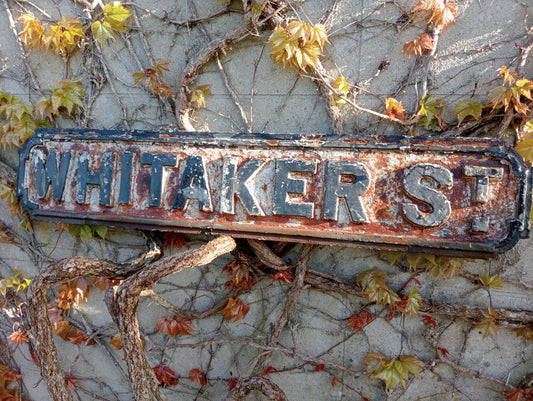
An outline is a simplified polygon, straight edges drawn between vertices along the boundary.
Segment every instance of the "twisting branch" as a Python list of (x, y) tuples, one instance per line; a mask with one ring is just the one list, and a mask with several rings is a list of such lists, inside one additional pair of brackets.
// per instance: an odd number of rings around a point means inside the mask
[(288, 401), (288, 400), (281, 388), (265, 377), (251, 377), (239, 381), (234, 389), (226, 399), (226, 401), (241, 401), (253, 390), (258, 390), (273, 401)]
[[(304, 280), (307, 269), (307, 262), (312, 253), (308, 249), (314, 250), (316, 248), (310, 245), (306, 245), (302, 248), (301, 253), (303, 256), (298, 263), (295, 272), (295, 277), (291, 287), (287, 296), (287, 300), (285, 307), (268, 340), (268, 345), (273, 346), (277, 344), (280, 335), (287, 323), (293, 310), (296, 305), (301, 292), (304, 286)], [(263, 374), (267, 366), (267, 362), (271, 355), (271, 352), (266, 352), (261, 355), (257, 362), (252, 375), (257, 376)]]
[(176, 255), (167, 257), (149, 265), (144, 269), (126, 279), (117, 289), (112, 303), (108, 307), (112, 316), (115, 316), (121, 333), (122, 342), (131, 383), (136, 401), (150, 401), (154, 395), (158, 400), (166, 399), (160, 392), (160, 387), (144, 354), (143, 343), (141, 338), (137, 316), (137, 309), (141, 293), (163, 277), (185, 269), (202, 265), (209, 263), (218, 256), (232, 251), (236, 245), (234, 240), (229, 237), (223, 236), (217, 238), (197, 249), (189, 250)]
[(65, 381), (65, 376), (60, 366), (57, 350), (54, 343), (52, 326), (48, 316), (47, 292), (50, 286), (59, 282), (71, 280), (84, 276), (97, 276), (112, 279), (123, 279), (134, 272), (144, 267), (158, 257), (160, 253), (158, 248), (153, 247), (132, 263), (126, 264), (118, 264), (108, 260), (76, 257), (63, 259), (50, 265), (31, 281), (28, 291), (28, 312), (31, 325), (34, 329), (32, 333), (32, 343), (36, 350), (40, 361), (41, 373), (47, 382), (51, 396), (56, 401), (72, 401), (72, 395)]

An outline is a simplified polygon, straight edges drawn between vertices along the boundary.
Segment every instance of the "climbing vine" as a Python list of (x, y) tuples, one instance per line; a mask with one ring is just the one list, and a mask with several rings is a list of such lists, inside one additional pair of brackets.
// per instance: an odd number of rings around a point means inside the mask
[[(363, 258), (355, 251), (219, 237), (206, 243), (206, 238), (168, 233), (130, 233), (140, 244), (130, 247), (129, 258), (120, 258), (118, 250), (110, 261), (107, 251), (119, 249), (121, 232), (103, 226), (33, 223), (17, 201), (15, 171), (1, 162), (0, 197), (9, 213), (0, 226), (0, 246), (24, 251), (38, 269), (31, 277), (17, 268), (1, 280), (3, 345), (9, 352), (0, 353), (0, 400), (25, 399), (24, 372), (19, 372), (12, 351), (39, 368), (54, 400), (95, 399), (103, 400), (169, 398), (241, 400), (257, 391), (275, 400), (291, 399), (283, 376), (295, 381), (300, 373), (317, 378), (324, 399), (337, 388), (351, 399), (382, 399), (392, 392), (398, 400), (412, 397), (411, 384), (432, 380), (466, 395), (458, 383), (460, 374), (493, 386), (497, 395), (514, 401), (533, 398), (527, 360), (516, 362), (524, 376), (505, 380), (468, 366), (463, 358), (469, 336), (480, 335), (482, 341), (496, 341), (508, 332), (527, 350), (533, 337), (533, 312), (495, 305), (497, 291), (521, 291), (530, 296), (533, 283), (493, 269), (491, 262), (480, 266), (464, 259), (418, 253), (370, 252)], [(492, 76), (468, 92), (446, 97), (431, 88), (431, 67), (437, 60), (440, 41), (461, 21), (462, 3), (444, 0), (380, 1), (363, 16), (342, 15), (343, 1), (330, 1), (318, 21), (306, 16), (304, 1), (274, 0), (214, 1), (199, 13), (193, 0), (183, 1), (187, 19), (178, 21), (179, 13), (165, 9), (145, 8), (136, 2), (73, 1), (65, 10), (42, 9), (37, 3), (3, 0), (3, 9), (23, 58), (25, 93), (0, 92), (0, 145), (6, 154), (19, 147), (40, 127), (97, 126), (98, 98), (106, 89), (121, 116), (119, 128), (144, 127), (143, 108), (152, 104), (158, 129), (196, 130), (209, 115), (228, 120), (232, 129), (268, 131), (270, 120), (256, 121), (264, 53), (269, 55), (270, 79), (294, 80), (286, 95), (290, 97), (299, 85), (317, 85), (334, 134), (347, 134), (351, 116), (369, 118), (376, 134), (400, 131), (406, 135), (453, 136), (491, 136), (507, 139), (529, 164), (533, 164), (532, 82), (524, 72), (533, 43), (531, 30), (517, 40), (514, 57), (492, 69)], [(383, 60), (367, 80), (355, 78), (336, 64), (333, 49), (351, 28), (371, 29), (381, 25), (410, 33), (407, 41), (394, 41), (392, 50), (411, 65), (409, 73), (389, 94), (371, 92), (371, 81), (388, 71), (391, 60)], [(118, 375), (127, 376), (128, 394), (125, 398), (101, 377), (91, 378), (77, 368), (90, 346), (110, 359)], [(261, 50), (250, 75), (251, 90), (246, 100), (231, 78), (231, 54), (259, 41)], [(147, 19), (173, 37), (172, 46), (181, 46), (175, 35), (198, 30), (180, 65), (150, 44), (159, 29), (145, 26)], [(473, 292), (486, 294), (486, 303), (463, 303), (433, 295), (435, 285), (447, 286), (461, 279), (467, 282)], [(61, 64), (64, 76), (42, 88), (34, 57)], [(330, 325), (323, 348), (308, 346), (316, 317)], [(88, 319), (87, 306), (101, 299), (109, 313), (108, 323), (95, 325)], [(233, 118), (213, 109), (223, 89), (237, 110)], [(69, 241), (86, 250), (87, 257), (73, 257), (60, 248)], [(459, 326), (464, 331), (463, 348), (456, 348), (446, 337)], [(397, 346), (379, 348), (373, 337), (382, 329)], [(56, 348), (63, 344), (76, 350), (69, 364), (59, 358)], [(361, 261), (348, 274), (335, 266), (352, 257)], [(112, 71), (110, 58), (132, 60), (124, 71)], [(143, 98), (132, 115), (128, 92), (136, 90)], [(353, 359), (338, 355), (346, 348), (355, 348)], [(425, 345), (410, 344), (409, 335), (416, 335)], [(395, 20), (379, 14), (384, 8), (395, 15)], [(93, 246), (106, 250), (98, 257), (91, 253)], [(283, 112), (281, 105), (272, 116)]]

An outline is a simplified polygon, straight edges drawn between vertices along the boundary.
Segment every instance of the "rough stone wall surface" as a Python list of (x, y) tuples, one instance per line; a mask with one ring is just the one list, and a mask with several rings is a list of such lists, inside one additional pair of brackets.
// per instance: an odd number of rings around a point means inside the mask
[[(278, 370), (266, 376), (280, 387), (289, 400), (498, 400), (533, 371), (533, 343), (515, 335), (510, 327), (500, 327), (497, 337), (483, 337), (472, 321), (458, 314), (432, 314), (439, 326), (432, 331), (418, 316), (387, 319), (388, 310), (367, 303), (366, 298), (340, 291), (319, 291), (306, 284), (277, 342), (286, 352), (274, 352), (266, 364)], [(287, 13), (298, 20), (325, 23), (330, 37), (321, 61), (332, 76), (343, 75), (353, 86), (350, 97), (361, 107), (382, 112), (386, 96), (401, 99), (410, 113), (415, 112), (422, 93), (445, 97), (450, 106), (444, 119), (454, 121), (451, 111), (458, 101), (470, 98), (484, 103), (502, 65), (513, 66), (519, 54), (518, 46), (530, 40), (533, 23), (533, 2), (524, 0), (457, 0), (457, 21), (441, 32), (434, 56), (408, 58), (401, 47), (426, 29), (427, 14), (406, 22), (416, 0), (296, 0)], [(179, 121), (156, 96), (135, 85), (131, 74), (150, 67), (158, 57), (171, 61), (164, 79), (174, 90), (187, 63), (211, 41), (237, 28), (243, 19), (241, 2), (232, 1), (227, 12), (219, 0), (135, 0), (127, 5), (136, 15), (128, 32), (100, 46), (83, 42), (67, 61), (43, 50), (22, 48), (14, 31), (21, 32), (21, 23), (15, 19), (26, 11), (46, 21), (71, 15), (90, 25), (90, 1), (46, 0), (23, 1), (1, 0), (0, 5), (0, 89), (32, 102), (50, 93), (51, 83), (65, 78), (68, 63), (70, 76), (81, 80), (85, 91), (84, 110), (52, 121), (58, 127), (159, 130), (179, 129)], [(318, 86), (305, 74), (273, 64), (265, 44), (271, 29), (264, 26), (218, 55), (222, 69), (214, 59), (203, 66), (194, 85), (212, 85), (206, 105), (193, 113), (190, 121), (197, 130), (218, 132), (333, 133), (333, 124)], [(168, 399), (219, 400), (228, 396), (228, 379), (249, 376), (264, 350), (249, 344), (264, 344), (283, 311), (291, 287), (257, 272), (253, 289), (239, 296), (250, 304), (249, 314), (233, 324), (219, 313), (207, 318), (194, 320), (194, 335), (169, 337), (156, 329), (158, 318), (171, 314), (149, 297), (142, 297), (138, 313), (148, 364), (170, 366), (181, 380), (177, 386), (161, 388)], [(489, 306), (532, 312), (533, 261), (532, 240), (523, 240), (513, 249), (496, 259), (465, 262), (462, 275), (449, 279), (422, 272), (417, 275), (424, 300), (485, 309)], [(96, 334), (97, 345), (76, 345), (56, 337), (55, 342), (63, 371), (78, 379), (75, 400), (132, 400), (132, 392), (122, 351), (115, 350), (108, 341), (118, 331), (98, 289), (92, 289), (87, 301), (69, 311), (69, 318), (78, 330)], [(81, 256), (127, 263), (145, 250), (147, 240), (143, 232), (111, 228), (105, 240), (96, 237), (83, 241), (64, 232), (58, 232), (54, 223), (33, 221), (34, 232), (18, 229), (19, 222), (1, 202), (0, 219), (15, 236), (14, 242), (0, 244), (0, 272), (4, 278), (21, 269), (25, 277), (33, 277), (48, 264), (66, 257)], [(171, 275), (154, 284), (155, 291), (182, 310), (206, 311), (227, 295), (223, 285), (229, 278), (222, 268), (233, 259), (227, 254), (210, 264)], [(386, 256), (374, 250), (321, 246), (314, 251), (307, 265), (310, 269), (354, 282), (356, 274), (375, 267), (388, 273), (387, 284), (397, 292), (414, 276), (407, 262), (391, 266)], [(391, 357), (414, 354), (426, 364), (419, 378), (411, 375), (405, 384), (386, 391), (383, 381), (365, 377), (363, 359), (373, 351)], [(402, 126), (345, 105), (341, 110), (342, 134), (350, 137), (366, 134), (403, 133)], [(22, 391), (27, 400), (44, 401), (52, 399), (36, 365), (31, 361), (29, 345), (23, 344), (5, 361), (23, 373)], [(15, 322), (23, 319), (12, 301), (7, 303), (0, 315), (0, 338), (7, 344)], [(362, 330), (353, 331), (346, 319), (367, 308), (376, 318)], [(505, 279), (501, 289), (487, 289), (471, 276), (489, 274)], [(18, 162), (15, 147), (0, 148), (0, 159), (15, 170)], [(198, 246), (208, 239), (192, 235), (181, 250), (173, 246), (165, 248), (167, 254)], [(190, 381), (189, 372), (196, 367), (207, 374), (207, 386)], [(299, 246), (284, 256), (289, 264), (297, 261)], [(246, 117), (245, 122), (227, 87), (231, 87)], [(523, 74), (533, 79), (533, 62), (526, 63)], [(443, 359), (435, 347), (449, 350), (449, 356)], [(315, 371), (320, 360), (327, 361), (324, 371)], [(205, 342), (196, 348), (173, 345)], [(257, 391), (248, 399), (263, 399)], [(51, 304), (58, 288), (49, 293)]]

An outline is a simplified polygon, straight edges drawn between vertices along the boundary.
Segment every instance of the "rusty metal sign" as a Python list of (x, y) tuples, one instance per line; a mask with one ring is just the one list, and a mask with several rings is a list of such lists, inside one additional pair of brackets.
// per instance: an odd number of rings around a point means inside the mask
[(495, 140), (450, 139), (442, 140), (401, 137), (358, 138), (348, 139), (316, 135), (215, 134), (180, 132), (170, 133), (41, 129), (27, 142), (20, 153), (18, 192), (24, 206), (33, 218), (78, 223), (88, 223), (187, 232), (225, 233), (238, 237), (363, 246), (388, 249), (416, 250), (429, 249), (434, 253), (481, 257), (509, 250), (521, 237), (527, 237), (531, 204), (531, 172), (517, 153)]

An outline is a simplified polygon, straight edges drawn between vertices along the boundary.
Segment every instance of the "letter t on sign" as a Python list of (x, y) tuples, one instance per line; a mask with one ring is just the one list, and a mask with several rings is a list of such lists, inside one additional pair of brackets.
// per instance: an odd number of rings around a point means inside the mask
[[(489, 199), (489, 179), (498, 180), (498, 181), (503, 179), (503, 168), (492, 168), (486, 167), (465, 165), (463, 168), (463, 173), (465, 177), (471, 177), (475, 178), (474, 194), (473, 201), (482, 204), (487, 203)], [(472, 220), (471, 230), (475, 233), (487, 233), (489, 230), (489, 219), (486, 217), (474, 216)]]

